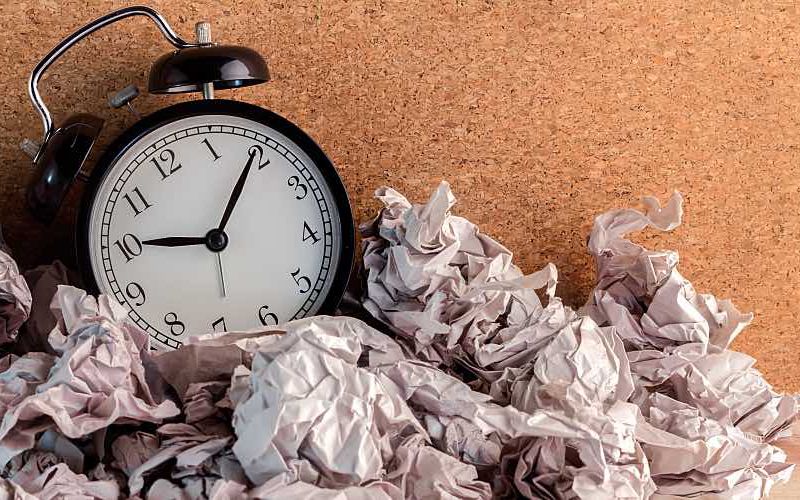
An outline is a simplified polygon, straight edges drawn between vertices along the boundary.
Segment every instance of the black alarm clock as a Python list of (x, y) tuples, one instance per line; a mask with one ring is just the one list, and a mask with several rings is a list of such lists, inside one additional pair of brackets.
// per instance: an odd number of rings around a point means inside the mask
[[(159, 58), (150, 69), (148, 91), (155, 94), (197, 92), (203, 98), (167, 107), (139, 120), (110, 145), (92, 169), (75, 228), (77, 260), (87, 289), (110, 295), (127, 308), (131, 319), (150, 334), (154, 348), (178, 348), (189, 335), (260, 328), (315, 314), (332, 313), (342, 298), (352, 266), (354, 253), (354, 225), (346, 190), (331, 161), (314, 141), (297, 126), (273, 112), (251, 104), (214, 98), (214, 91), (263, 83), (270, 79), (265, 60), (251, 48), (212, 44), (209, 23), (198, 23), (195, 44), (181, 40), (160, 14), (147, 6), (119, 9), (90, 23), (60, 42), (34, 69), (29, 80), (29, 94), (44, 123), (45, 134), (40, 146), (27, 140), (25, 146), (34, 157), (35, 175), (26, 195), (29, 207), (38, 220), (52, 222), (74, 179), (84, 176), (82, 168), (102, 128), (102, 119), (86, 114), (73, 115), (56, 128), (38, 90), (38, 81), (46, 69), (71, 46), (98, 29), (128, 17), (142, 15), (153, 21), (175, 50)], [(115, 108), (128, 104), (139, 92), (131, 86), (111, 100)]]

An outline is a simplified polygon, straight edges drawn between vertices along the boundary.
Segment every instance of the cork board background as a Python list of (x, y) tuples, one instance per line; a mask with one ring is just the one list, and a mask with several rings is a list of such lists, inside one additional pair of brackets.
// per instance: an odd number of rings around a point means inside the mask
[[(680, 251), (682, 272), (702, 291), (733, 299), (742, 310), (756, 312), (756, 320), (734, 346), (758, 358), (758, 366), (781, 390), (800, 391), (798, 308), (800, 301), (800, 22), (797, 6), (727, 1), (602, 2), (497, 0), (328, 0), (306, 1), (239, 0), (149, 1), (188, 39), (197, 20), (212, 19), (216, 41), (252, 46), (268, 59), (274, 80), (266, 85), (217, 94), (266, 106), (300, 125), (320, 143), (337, 165), (349, 191), (357, 220), (367, 218), (378, 206), (370, 197), (375, 188), (386, 183), (422, 202), (441, 179), (448, 179), (460, 201), (455, 210), (515, 251), (518, 264), (529, 273), (552, 260), (562, 273), (559, 292), (572, 305), (582, 304), (591, 289), (593, 269), (584, 245), (594, 215), (613, 207), (636, 206), (641, 195), (654, 194), (664, 199), (675, 188), (687, 197), (685, 225), (669, 236), (648, 234), (639, 239), (650, 245)], [(47, 50), (79, 25), (125, 3), (100, 0), (18, 0), (0, 5), (0, 117), (0, 223), (24, 266), (57, 258), (70, 260), (72, 220), (79, 187), (58, 222), (48, 229), (34, 223), (22, 207), (30, 164), (16, 146), (23, 137), (39, 138), (42, 129), (24, 90), (29, 70)], [(107, 109), (106, 94), (133, 81), (144, 87), (150, 62), (169, 48), (148, 20), (134, 19), (98, 33), (78, 47), (45, 77), (43, 93), (58, 119), (73, 111), (87, 111), (107, 118), (104, 143), (135, 121), (127, 112)], [(181, 98), (142, 96), (135, 105), (147, 114)]]

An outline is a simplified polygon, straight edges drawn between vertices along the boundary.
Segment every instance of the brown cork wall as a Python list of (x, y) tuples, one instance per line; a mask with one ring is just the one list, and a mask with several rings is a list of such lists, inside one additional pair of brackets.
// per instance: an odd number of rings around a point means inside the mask
[[(612, 207), (633, 206), (644, 193), (664, 198), (675, 188), (687, 198), (685, 225), (669, 236), (645, 235), (639, 241), (680, 251), (682, 272), (701, 290), (732, 298), (742, 310), (756, 312), (756, 320), (735, 345), (754, 356), (769, 379), (781, 389), (800, 391), (797, 331), (800, 291), (800, 11), (787, 2), (630, 1), (610, 2), (538, 1), (371, 1), (162, 0), (148, 3), (162, 11), (179, 32), (189, 38), (196, 20), (211, 19), (216, 40), (252, 46), (267, 56), (275, 79), (267, 85), (217, 94), (265, 106), (297, 123), (316, 139), (339, 167), (360, 220), (374, 213), (373, 189), (387, 183), (421, 202), (441, 179), (448, 179), (460, 200), (456, 210), (513, 250), (522, 269), (532, 272), (552, 260), (562, 273), (559, 293), (576, 306), (584, 301), (592, 285), (593, 269), (584, 247), (593, 216)], [(40, 137), (40, 124), (28, 101), (24, 85), (31, 67), (63, 36), (86, 21), (126, 3), (116, 1), (6, 0), (0, 8), (0, 221), (21, 262), (28, 265), (58, 257), (70, 260), (72, 221), (80, 187), (57, 223), (48, 229), (34, 224), (21, 205), (30, 164), (16, 146), (23, 137)], [(99, 33), (81, 45), (44, 78), (44, 94), (58, 118), (73, 110), (100, 114), (108, 119), (103, 144), (135, 121), (131, 114), (106, 108), (106, 94), (133, 82), (144, 86), (148, 64), (168, 48), (150, 23), (138, 18)], [(135, 105), (147, 113), (184, 97), (144, 96)]]

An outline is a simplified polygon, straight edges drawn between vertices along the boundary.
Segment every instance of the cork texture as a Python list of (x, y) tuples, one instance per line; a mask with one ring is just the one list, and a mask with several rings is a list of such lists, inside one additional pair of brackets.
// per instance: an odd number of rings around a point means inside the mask
[[(757, 318), (734, 345), (758, 359), (758, 366), (779, 389), (800, 391), (797, 331), (800, 296), (800, 126), (800, 36), (798, 7), (774, 3), (639, 1), (602, 2), (385, 0), (293, 2), (256, 0), (159, 1), (147, 3), (160, 10), (184, 37), (190, 38), (195, 21), (211, 19), (216, 41), (251, 46), (267, 57), (274, 80), (264, 85), (217, 94), (267, 107), (295, 122), (317, 140), (337, 165), (349, 192), (357, 221), (372, 215), (377, 207), (371, 194), (378, 185), (390, 185), (422, 202), (441, 179), (449, 180), (460, 201), (455, 209), (515, 252), (518, 264), (527, 272), (555, 262), (562, 276), (559, 292), (569, 304), (582, 305), (592, 286), (594, 270), (584, 246), (594, 215), (614, 207), (636, 206), (643, 194), (665, 197), (676, 188), (686, 196), (684, 225), (670, 235), (645, 234), (637, 241), (680, 251), (682, 272), (701, 291), (732, 298), (742, 311), (753, 311)], [(17, 146), (23, 137), (40, 138), (41, 126), (24, 90), (30, 68), (61, 38), (89, 20), (126, 4), (117, 0), (2, 1), (0, 59), (0, 222), (21, 263), (30, 265), (58, 258), (71, 261), (73, 221), (82, 186), (75, 187), (58, 221), (49, 228), (34, 223), (22, 205), (31, 165)], [(101, 147), (136, 120), (128, 113), (106, 107), (107, 94), (132, 82), (144, 87), (150, 63), (169, 48), (150, 22), (137, 17), (100, 32), (77, 47), (44, 77), (43, 93), (58, 121), (71, 112), (89, 112), (107, 118)], [(134, 104), (145, 114), (187, 97), (143, 96)]]

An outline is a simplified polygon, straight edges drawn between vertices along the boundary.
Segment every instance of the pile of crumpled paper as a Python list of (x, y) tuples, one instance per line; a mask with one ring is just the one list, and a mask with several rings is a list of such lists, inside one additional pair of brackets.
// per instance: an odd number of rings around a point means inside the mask
[(456, 200), (444, 182), (426, 203), (415, 205), (391, 188), (376, 192), (384, 207), (375, 220), (362, 226), (363, 261), (361, 305), (372, 326), (354, 317), (311, 317), (267, 330), (203, 335), (174, 352), (150, 353), (147, 335), (126, 318), (125, 309), (108, 297), (93, 297), (70, 285), (71, 273), (60, 264), (20, 273), (6, 249), (0, 249), (0, 471), (0, 500), (55, 497), (176, 499), (193, 498), (514, 498), (759, 498), (793, 472), (783, 452), (769, 443), (786, 434), (799, 409), (796, 398), (777, 394), (753, 367), (754, 359), (727, 348), (752, 319), (725, 300), (697, 292), (678, 271), (676, 252), (648, 250), (626, 239), (626, 234), (649, 227), (670, 231), (680, 223), (682, 198), (676, 192), (664, 208), (648, 197), (645, 211), (614, 210), (597, 217), (588, 245), (597, 265), (597, 285), (584, 308), (573, 311), (556, 296), (557, 271), (552, 264), (528, 276), (512, 263), (512, 253), (468, 221), (449, 212)]

